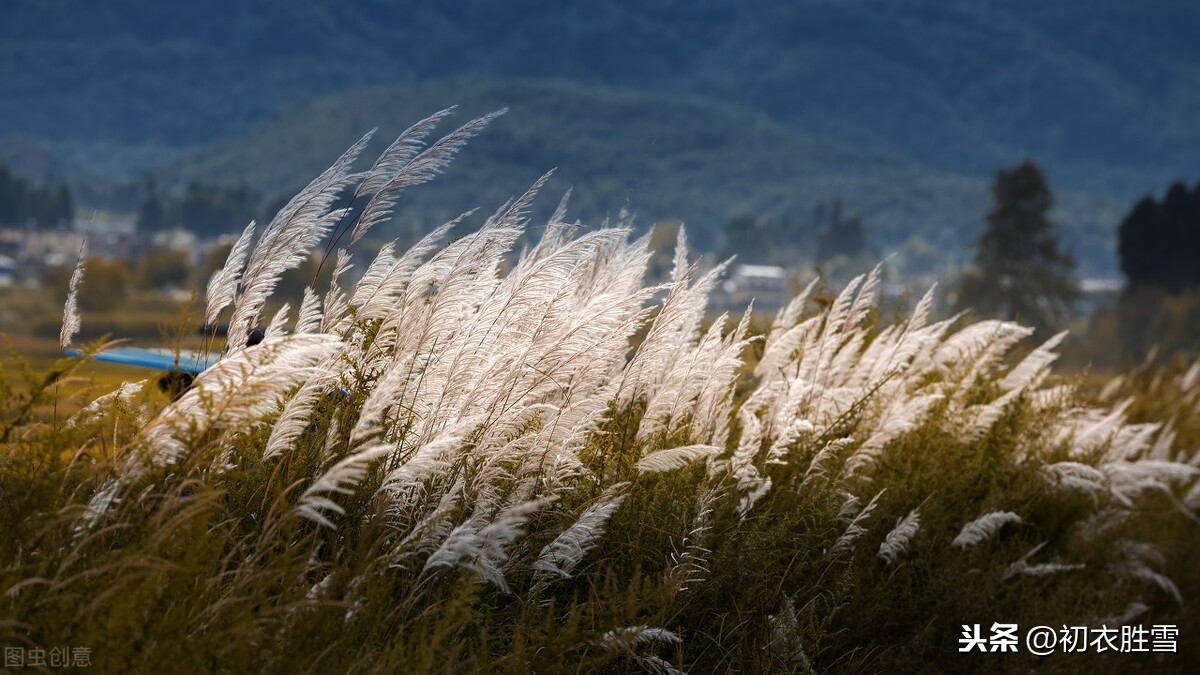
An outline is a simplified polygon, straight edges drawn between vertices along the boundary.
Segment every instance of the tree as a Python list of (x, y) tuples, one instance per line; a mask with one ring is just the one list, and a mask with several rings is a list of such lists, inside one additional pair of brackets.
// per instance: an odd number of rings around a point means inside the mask
[(30, 185), (28, 181), (16, 175), (4, 165), (0, 163), (0, 224), (20, 226), (31, 220), (37, 223), (39, 227), (48, 228), (70, 225), (74, 214), (73, 200), (68, 186), (64, 183), (55, 184), (49, 183), (43, 186)]
[[(85, 260), (85, 283), (79, 286), (78, 295), (78, 304), (81, 309), (97, 311), (106, 311), (120, 308), (126, 302), (132, 276), (124, 262), (91, 257)], [(47, 268), (43, 274), (42, 283), (57, 304), (67, 297), (69, 281), (73, 268), (73, 264), (69, 266), (58, 266)]]
[(1148, 196), (1139, 201), (1121, 223), (1118, 231), (1120, 264), (1131, 289), (1156, 288), (1171, 294), (1176, 294), (1189, 288), (1200, 287), (1200, 219), (1200, 183), (1190, 193), (1182, 183), (1174, 183), (1161, 203)]
[(986, 216), (987, 226), (975, 244), (974, 266), (965, 275), (959, 290), (958, 305), (1023, 323), (1047, 331), (1061, 326), (1069, 315), (1072, 303), (1079, 297), (1078, 288), (1071, 276), (1075, 264), (1071, 252), (1060, 248), (1056, 226), (1047, 215), (1053, 203), (1053, 197), (1043, 175), (1033, 162), (1027, 160), (1014, 169), (997, 171), (992, 187), (994, 207)]
[(826, 225), (819, 231), (816, 247), (817, 261), (824, 264), (840, 256), (853, 259), (864, 255), (868, 252), (862, 214), (854, 214), (843, 218), (841, 200), (836, 200), (828, 209), (827, 217), (825, 205), (819, 205), (813, 216)]
[(1123, 351), (1127, 355), (1139, 355), (1158, 345), (1164, 357), (1177, 350), (1192, 350), (1197, 347), (1200, 330), (1200, 239), (1200, 183), (1190, 192), (1183, 183), (1177, 182), (1169, 188), (1161, 202), (1149, 195), (1139, 201), (1124, 219), (1118, 229), (1118, 250), (1121, 268), (1128, 282), (1118, 301), (1116, 319)]
[(144, 254), (137, 267), (136, 280), (140, 287), (147, 290), (159, 290), (184, 287), (191, 275), (191, 262), (190, 257), (186, 252), (177, 250), (156, 248), (148, 251)]
[(145, 182), (145, 195), (138, 209), (136, 225), (137, 230), (142, 233), (155, 232), (165, 229), (168, 224), (166, 210), (158, 193), (157, 182), (153, 176), (148, 176)]
[(258, 200), (248, 188), (243, 186), (230, 188), (195, 182), (188, 185), (180, 201), (180, 217), (185, 228), (203, 237), (213, 237), (238, 231), (260, 215)]

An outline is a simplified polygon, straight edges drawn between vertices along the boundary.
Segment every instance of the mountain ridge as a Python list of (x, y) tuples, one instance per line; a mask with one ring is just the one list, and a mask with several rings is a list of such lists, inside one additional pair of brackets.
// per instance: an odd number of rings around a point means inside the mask
[(595, 5), (573, 0), (451, 3), (295, 0), (284, 5), (263, 0), (180, 3), (10, 0), (0, 30), (0, 130), (63, 142), (117, 141), (123, 144), (189, 146), (243, 131), (260, 118), (303, 100), (373, 85), (413, 83), (452, 76), (558, 78), (723, 99), (755, 107), (798, 130), (887, 151), (939, 169), (980, 176), (1030, 155), (1067, 186), (1135, 198), (1178, 178), (1196, 180), (1200, 150), (1200, 7), (1180, 0), (1147, 0), (1135, 6), (1116, 0), (1077, 3), (818, 0), (778, 3), (761, 0), (621, 0)]
[[(511, 110), (469, 143), (444, 176), (406, 192), (397, 210), (401, 234), (414, 235), (475, 206), (487, 213), (534, 182), (545, 171), (558, 167), (538, 203), (548, 211), (567, 188), (574, 186), (570, 213), (591, 225), (616, 214), (628, 200), (644, 226), (657, 221), (683, 220), (700, 250), (717, 249), (727, 220), (737, 215), (805, 217), (815, 205), (840, 199), (848, 212), (861, 212), (881, 253), (900, 252), (901, 261), (933, 249), (944, 266), (965, 263), (968, 245), (980, 231), (990, 198), (987, 181), (929, 169), (904, 158), (798, 133), (755, 110), (724, 102), (547, 80), (472, 81), (459, 79), (402, 87), (377, 87), (314, 100), (260, 122), (243, 135), (196, 149), (156, 171), (169, 188), (194, 180), (231, 185), (248, 184), (266, 197), (284, 196), (300, 188), (370, 127), (380, 126), (373, 143), (378, 151), (407, 125), (441, 108), (459, 103), (458, 113), (439, 128), (443, 134), (473, 117), (507, 106)], [(1058, 193), (1063, 234), (1087, 269), (1105, 274), (1115, 269), (1112, 234), (1126, 205), (1121, 201), (1068, 191)]]

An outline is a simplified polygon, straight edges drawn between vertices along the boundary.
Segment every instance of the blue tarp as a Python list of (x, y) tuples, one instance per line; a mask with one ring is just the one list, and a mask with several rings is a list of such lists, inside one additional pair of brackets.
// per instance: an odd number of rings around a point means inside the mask
[[(119, 347), (93, 354), (95, 361), (123, 364), (165, 371), (176, 371), (194, 374), (199, 374), (218, 360), (221, 355), (189, 350), (180, 350), (178, 366), (175, 360), (176, 356), (174, 350)], [(80, 356), (78, 350), (68, 350), (67, 355)]]

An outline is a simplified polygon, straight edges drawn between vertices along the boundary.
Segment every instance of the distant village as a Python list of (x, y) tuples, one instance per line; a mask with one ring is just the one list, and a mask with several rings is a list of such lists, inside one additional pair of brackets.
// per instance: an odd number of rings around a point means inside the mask
[(53, 229), (42, 229), (31, 223), (25, 227), (0, 227), (0, 287), (18, 286), (38, 288), (48, 269), (73, 266), (81, 251), (86, 233), (85, 256), (118, 261), (136, 261), (152, 250), (168, 250), (186, 253), (193, 267), (201, 265), (211, 250), (226, 243), (229, 236), (202, 239), (193, 233), (182, 229), (154, 232), (137, 232), (132, 222), (90, 220), (74, 222), (71, 227), (60, 226)]

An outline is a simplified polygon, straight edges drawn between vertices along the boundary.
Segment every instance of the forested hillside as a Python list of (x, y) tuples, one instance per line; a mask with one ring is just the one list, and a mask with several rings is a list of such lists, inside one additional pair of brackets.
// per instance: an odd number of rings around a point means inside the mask
[[(802, 220), (819, 204), (841, 199), (846, 210), (863, 214), (869, 240), (879, 256), (899, 252), (895, 263), (920, 268), (955, 263), (979, 231), (989, 198), (986, 181), (935, 171), (896, 156), (827, 141), (793, 131), (753, 109), (703, 100), (559, 82), (523, 81), (446, 81), (410, 87), (381, 88), (330, 97), (297, 107), (252, 127), (245, 135), (198, 149), (166, 167), (162, 177), (176, 186), (194, 180), (252, 186), (268, 199), (300, 188), (344, 147), (376, 124), (381, 126), (375, 143), (385, 144), (403, 129), (402, 121), (450, 104), (460, 104), (459, 121), (510, 105), (512, 110), (466, 150), (470, 159), (451, 167), (444, 178), (406, 197), (404, 216), (388, 236), (415, 235), (476, 205), (486, 214), (551, 169), (558, 167), (547, 191), (560, 194), (573, 185), (572, 215), (596, 224), (607, 214), (615, 216), (628, 199), (642, 225), (674, 219), (685, 221), (702, 251), (719, 248), (727, 221), (740, 214), (771, 215)], [(1115, 226), (1127, 205), (1117, 200), (1062, 191), (1056, 213), (1085, 270), (1115, 271)], [(802, 247), (814, 251), (816, 234), (810, 231)], [(474, 202), (464, 206), (460, 194), (467, 185)], [(542, 205), (548, 217), (553, 203)]]
[(760, 109), (792, 127), (884, 150), (947, 170), (982, 175), (1031, 155), (1066, 187), (1112, 190), (1128, 200), (1175, 178), (1193, 179), (1200, 150), (1199, 42), (1194, 40), (1200, 9), (1185, 0), (1152, 0), (1135, 4), (1113, 0), (1072, 3), (887, 0), (772, 2), (767, 0), (633, 1), (586, 3), (578, 0), (438, 3), (417, 1), (320, 3), (312, 0), (182, 3), (13, 0), (5, 3), (0, 28), (0, 136), (16, 132), (73, 144), (74, 151), (185, 144), (226, 136), (273, 112), (310, 97), (374, 84), (415, 82), (452, 75), (491, 77), (554, 77), (734, 100)]

